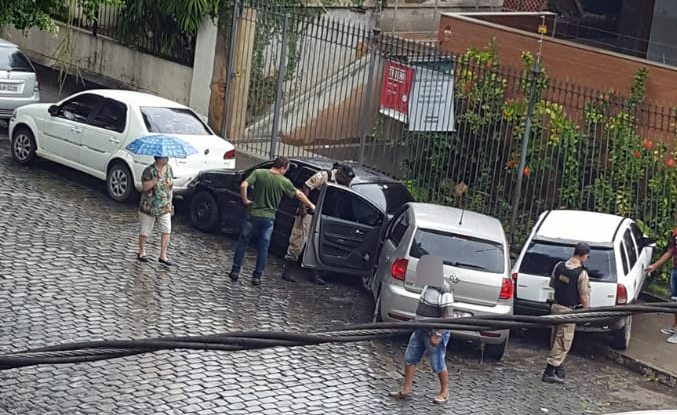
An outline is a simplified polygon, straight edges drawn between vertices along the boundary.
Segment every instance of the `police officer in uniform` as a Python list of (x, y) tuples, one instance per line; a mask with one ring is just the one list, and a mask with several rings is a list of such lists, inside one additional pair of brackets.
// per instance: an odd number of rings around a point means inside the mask
[[(550, 285), (554, 290), (554, 303), (551, 307), (551, 313), (556, 314), (566, 313), (576, 309), (589, 308), (589, 280), (587, 272), (584, 266), (585, 261), (589, 258), (590, 248), (586, 242), (579, 242), (575, 247), (573, 256), (567, 262), (560, 262), (555, 266), (550, 279)], [(542, 377), (542, 381), (552, 383), (563, 383), (565, 375), (563, 363), (571, 347), (575, 331), (575, 324), (561, 324), (554, 327), (553, 332), (553, 342), (551, 352), (547, 359), (547, 365)]]
[[(310, 225), (312, 218), (311, 214), (306, 209), (304, 205), (299, 206), (290, 237), (287, 252), (285, 256), (285, 264), (281, 276), (285, 281), (296, 282), (295, 278), (291, 274), (291, 270), (297, 265), (307, 241)], [(317, 201), (317, 195), (322, 186), (328, 182), (333, 182), (348, 187), (355, 175), (353, 169), (347, 164), (334, 163), (331, 170), (321, 170), (309, 178), (305, 183), (302, 190), (312, 200)], [(324, 280), (317, 271), (313, 270), (313, 281), (321, 285), (325, 284)]]

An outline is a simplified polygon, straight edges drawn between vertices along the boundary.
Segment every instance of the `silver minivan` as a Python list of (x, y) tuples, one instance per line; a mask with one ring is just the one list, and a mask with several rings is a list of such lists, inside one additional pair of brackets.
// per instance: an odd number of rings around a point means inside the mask
[(11, 117), (15, 109), (21, 106), (38, 102), (40, 101), (39, 90), (39, 86), (35, 69), (29, 59), (19, 49), (16, 45), (0, 38), (0, 119), (7, 119)]
[[(376, 270), (368, 285), (375, 297), (377, 305), (376, 315), (385, 321), (406, 321), (414, 319), (418, 301), (422, 288), (416, 282), (416, 266), (419, 258), (428, 253), (443, 258), (445, 278), (453, 289), (455, 301), (454, 312), (456, 317), (491, 315), (513, 315), (513, 285), (510, 275), (510, 263), (508, 245), (501, 222), (495, 218), (470, 211), (439, 205), (419, 203), (408, 203), (395, 215), (386, 228)], [(479, 341), (485, 345), (485, 356), (497, 360), (503, 356), (509, 336), (509, 329), (500, 331), (474, 332), (466, 331), (452, 332), (452, 339)]]

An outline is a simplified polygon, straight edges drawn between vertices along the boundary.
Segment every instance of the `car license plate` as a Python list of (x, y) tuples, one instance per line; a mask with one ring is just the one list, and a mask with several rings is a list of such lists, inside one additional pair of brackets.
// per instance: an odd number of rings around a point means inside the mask
[(19, 85), (17, 84), (0, 83), (0, 91), (14, 92), (18, 92), (19, 90)]
[(459, 311), (454, 311), (453, 313), (453, 317), (456, 318), (471, 317), (472, 315), (471, 313)]

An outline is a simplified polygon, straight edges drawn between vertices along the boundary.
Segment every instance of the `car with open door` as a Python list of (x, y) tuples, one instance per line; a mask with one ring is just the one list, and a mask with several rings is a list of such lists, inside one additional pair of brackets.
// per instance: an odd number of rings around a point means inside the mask
[[(582, 241), (591, 246), (590, 257), (585, 263), (590, 282), (590, 306), (594, 307), (635, 304), (647, 278), (646, 268), (650, 264), (656, 242), (645, 235), (631, 218), (603, 213), (569, 210), (553, 210), (542, 212), (512, 269), (512, 277), (515, 284), (515, 314), (538, 315), (548, 314), (554, 293), (549, 284), (550, 276), (555, 265), (560, 261), (565, 261), (572, 256), (575, 244)], [(630, 340), (632, 315), (600, 325), (576, 325), (578, 331), (611, 332), (613, 348), (626, 349)]]
[[(201, 172), (188, 186), (188, 191), (185, 196), (189, 201), (189, 214), (191, 226), (206, 232), (222, 232), (230, 234), (237, 234), (246, 212), (240, 196), (240, 185), (256, 168), (270, 169), (274, 160), (268, 160), (245, 170), (218, 169)], [(388, 218), (404, 204), (413, 200), (411, 194), (401, 182), (364, 168), (353, 167), (355, 174), (348, 192), (343, 193), (333, 190), (329, 191), (329, 197), (332, 201), (339, 195), (345, 195), (347, 200), (335, 201), (343, 207), (350, 205), (351, 212), (358, 216), (347, 218), (363, 220), (366, 213), (353, 210), (351, 202), (358, 206), (364, 206), (367, 211), (376, 210)], [(281, 201), (276, 217), (271, 242), (271, 252), (281, 257), (286, 251), (298, 205), (298, 200), (284, 197)], [(286, 175), (296, 188), (301, 189), (306, 181), (319, 170), (331, 170), (333, 162), (325, 160), (292, 158)], [(362, 229), (353, 235), (353, 239), (364, 239), (367, 235), (359, 234), (366, 229)], [(311, 192), (311, 200), (318, 205), (318, 192)]]

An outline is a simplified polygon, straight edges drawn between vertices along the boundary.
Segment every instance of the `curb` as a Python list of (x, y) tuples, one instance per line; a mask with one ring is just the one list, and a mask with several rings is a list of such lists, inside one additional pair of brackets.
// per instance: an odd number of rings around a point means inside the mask
[(639, 359), (629, 357), (619, 351), (606, 347), (603, 354), (610, 360), (644, 376), (653, 381), (656, 381), (668, 386), (673, 387), (677, 386), (677, 375), (672, 374), (667, 372)]

